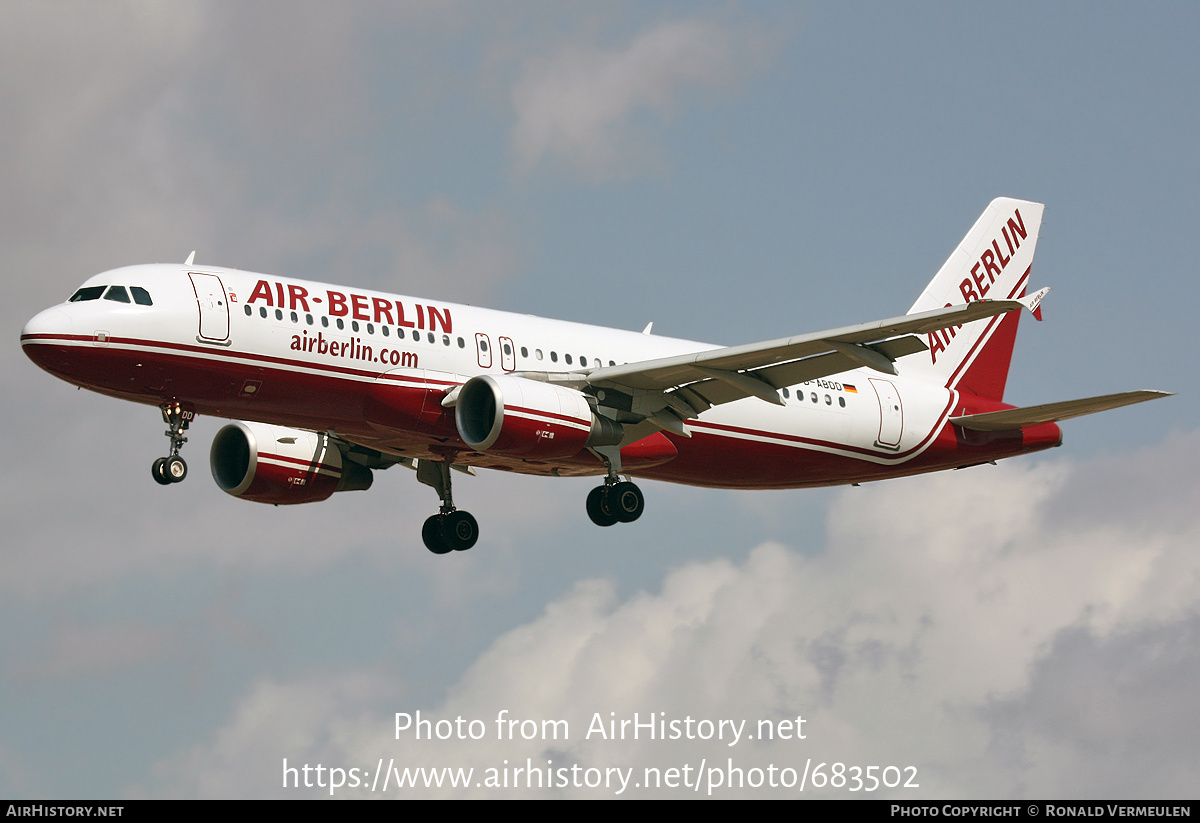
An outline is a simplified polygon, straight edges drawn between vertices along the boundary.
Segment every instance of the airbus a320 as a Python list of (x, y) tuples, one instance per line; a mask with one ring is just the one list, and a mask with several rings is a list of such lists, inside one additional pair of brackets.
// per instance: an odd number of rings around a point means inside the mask
[(710, 487), (757, 489), (853, 484), (985, 463), (1060, 445), (1059, 420), (1164, 396), (1167, 392), (1139, 391), (1019, 408), (1002, 401), (1019, 318), (1026, 309), (1039, 317), (1044, 290), (1026, 293), (1044, 206), (1005, 198), (993, 200), (905, 316), (747, 345), (726, 347), (614, 329), (196, 264), (192, 253), (183, 264), (136, 265), (107, 271), (88, 280), (65, 302), (31, 318), (20, 335), (24, 351), (38, 366), (73, 385), (162, 409), (170, 451), (152, 463), (152, 479), (165, 486), (183, 481), (189, 469), (180, 452), (195, 414), (230, 418), (211, 443), (210, 468), (218, 487), (239, 498), (269, 504), (315, 503), (339, 491), (367, 489), (375, 471), (402, 463), (439, 494), (440, 508), (422, 526), (423, 543), (436, 554), (472, 548), (480, 534), (475, 518), (453, 504), (452, 470), (497, 469), (535, 475), (602, 477), (585, 501), (589, 519), (603, 527), (639, 519), (645, 500), (633, 477)]

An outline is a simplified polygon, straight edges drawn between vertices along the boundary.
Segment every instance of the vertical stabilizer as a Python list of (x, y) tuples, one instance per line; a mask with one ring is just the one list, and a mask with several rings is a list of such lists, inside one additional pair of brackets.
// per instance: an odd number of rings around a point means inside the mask
[[(999, 197), (991, 203), (910, 309), (909, 314), (984, 299), (1017, 299), (1025, 294), (1044, 207), (1040, 204)], [(929, 351), (906, 357), (901, 365), (906, 374), (927, 376), (943, 385), (993, 400), (1002, 400), (1018, 324), (1020, 311), (927, 334)]]

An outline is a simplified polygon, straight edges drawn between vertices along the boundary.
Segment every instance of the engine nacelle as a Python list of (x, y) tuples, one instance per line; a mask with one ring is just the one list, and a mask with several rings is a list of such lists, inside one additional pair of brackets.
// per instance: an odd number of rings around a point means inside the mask
[(215, 436), (210, 453), (210, 467), (215, 481), (222, 490), (236, 497), (257, 502), (280, 505), (314, 502), (326, 499), (336, 491), (368, 489), (373, 481), (372, 470), (351, 461), (344, 460), (338, 447), (326, 434), (263, 424), (237, 421), (225, 426)]
[(623, 432), (619, 423), (595, 415), (584, 394), (571, 388), (509, 375), (494, 376), (475, 376), (463, 385), (456, 400), (455, 417), (459, 436), (475, 450), (515, 457), (550, 459), (570, 457), (589, 446), (613, 445), (620, 442)]

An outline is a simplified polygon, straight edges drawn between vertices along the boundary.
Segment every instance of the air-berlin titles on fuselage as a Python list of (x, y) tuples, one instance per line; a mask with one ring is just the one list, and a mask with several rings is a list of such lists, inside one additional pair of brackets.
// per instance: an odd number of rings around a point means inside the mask
[[(327, 316), (421, 331), (452, 333), (452, 316), (449, 308), (411, 302), (411, 310), (406, 312), (405, 303), (398, 299), (326, 290), (324, 300), (301, 285), (259, 279), (245, 304), (260, 303), (268, 307), (291, 311), (315, 312), (310, 304), (327, 306)], [(301, 334), (292, 336), (291, 350), (415, 369), (419, 363), (417, 353), (382, 347), (377, 355), (373, 346), (365, 344), (357, 337), (346, 340), (326, 339), (321, 331), (313, 336), (303, 329)], [(230, 302), (237, 302), (236, 294), (230, 293)]]
[[(446, 333), (452, 333), (452, 319), (450, 309), (412, 302), (412, 311), (406, 313), (405, 304), (397, 299), (351, 293), (347, 295), (335, 290), (326, 290), (327, 315), (335, 318), (346, 317), (350, 319), (397, 327), (436, 332), (440, 329)], [(306, 288), (297, 284), (259, 280), (245, 303), (253, 304), (261, 300), (266, 306), (294, 311), (315, 312), (308, 303), (321, 304), (323, 298), (309, 294)], [(230, 295), (231, 301), (236, 301), (236, 296)], [(407, 318), (415, 316), (415, 321)]]
[[(959, 289), (965, 302), (977, 301), (985, 297), (991, 286), (1008, 265), (1024, 239), (1028, 236), (1024, 221), (1018, 209), (1014, 209), (1013, 214), (1001, 228), (1001, 233), (1008, 251), (1007, 257), (1002, 250), (997, 237), (991, 240), (991, 248), (984, 250), (969, 272), (971, 276), (963, 279), (959, 285)], [(953, 339), (961, 325), (928, 333), (928, 344), (932, 363), (936, 363), (938, 353), (943, 352)], [(950, 307), (952, 303), (946, 303), (945, 307)]]

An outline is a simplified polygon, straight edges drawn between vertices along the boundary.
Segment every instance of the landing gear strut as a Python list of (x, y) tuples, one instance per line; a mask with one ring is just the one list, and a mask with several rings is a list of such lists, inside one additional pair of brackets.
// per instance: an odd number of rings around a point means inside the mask
[(439, 513), (428, 518), (422, 527), (422, 539), (428, 549), (435, 554), (444, 554), (454, 551), (464, 551), (473, 547), (478, 540), (479, 530), (477, 522), (473, 516), (465, 511), (458, 510), (453, 506), (449, 462), (421, 459), (417, 465), (417, 480), (434, 488), (438, 493), (441, 503)]
[(619, 448), (611, 446), (593, 448), (604, 459), (607, 469), (604, 484), (593, 489), (587, 497), (586, 507), (589, 518), (598, 526), (607, 527), (619, 522), (632, 522), (638, 519), (644, 511), (644, 497), (637, 485), (629, 481), (620, 480), (619, 473), (621, 468)]
[(152, 465), (152, 476), (157, 483), (164, 485), (181, 482), (187, 477), (187, 464), (179, 454), (182, 446), (188, 441), (184, 434), (194, 416), (194, 410), (178, 402), (163, 404), (160, 408), (164, 421), (168, 427), (164, 434), (170, 439), (171, 451), (168, 456), (156, 459)]

